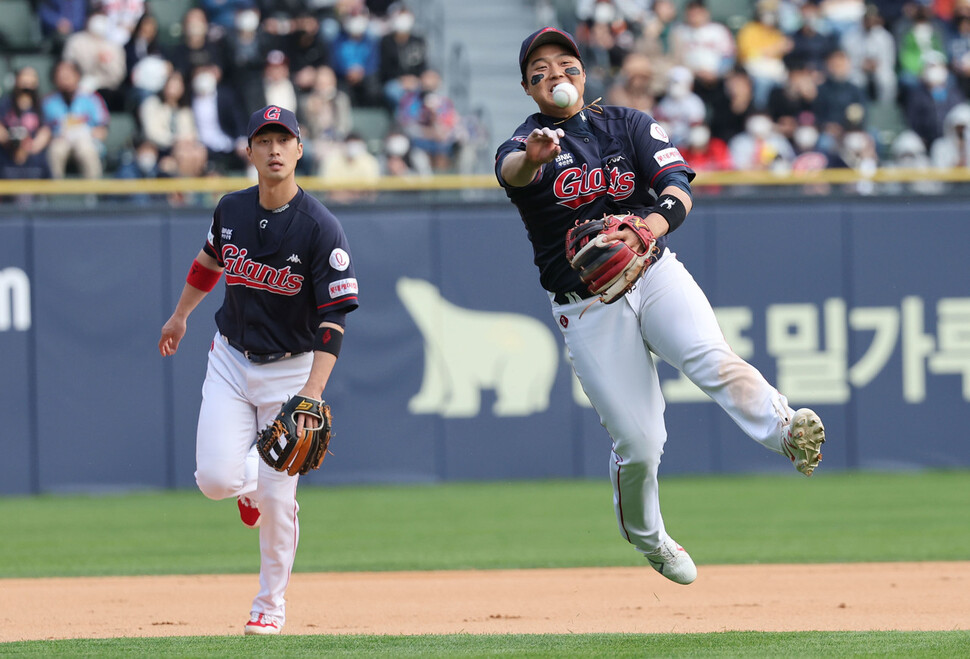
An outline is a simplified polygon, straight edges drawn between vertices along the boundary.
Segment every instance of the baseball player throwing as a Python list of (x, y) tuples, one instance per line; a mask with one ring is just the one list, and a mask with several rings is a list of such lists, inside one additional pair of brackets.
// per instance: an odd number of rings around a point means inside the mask
[[(787, 401), (755, 368), (738, 357), (726, 343), (707, 297), (667, 245), (668, 237), (684, 220), (692, 208), (691, 184), (694, 174), (658, 123), (641, 111), (584, 103), (585, 69), (576, 43), (570, 34), (547, 26), (524, 39), (519, 56), (523, 90), (534, 100), (540, 112), (529, 116), (497, 150), (496, 176), (522, 217), (532, 244), (541, 285), (548, 292), (554, 318), (562, 333), (574, 371), (613, 441), (610, 465), (615, 510), (621, 534), (666, 578), (685, 585), (695, 580), (697, 569), (689, 554), (668, 535), (659, 506), (658, 469), (666, 438), (663, 400), (654, 354), (678, 368), (728, 413), (745, 433), (771, 451), (788, 456), (800, 472), (810, 476), (820, 461), (824, 430), (819, 417), (810, 409), (792, 410)], [(625, 253), (640, 267), (631, 277), (636, 287), (611, 299)], [(597, 239), (575, 239), (588, 226), (581, 223), (609, 215), (619, 216)]]
[[(218, 329), (210, 349), (197, 432), (196, 481), (202, 493), (214, 500), (236, 496), (242, 520), (249, 527), (259, 527), (260, 563), (260, 590), (253, 602), (245, 634), (279, 634), (285, 621), (285, 591), (295, 557), (299, 534), (296, 495), (298, 477), (275, 470), (258, 457), (254, 444), (258, 431), (269, 424), (292, 394), (320, 399), (339, 355), (347, 313), (357, 308), (357, 283), (344, 230), (331, 212), (296, 184), (294, 170), (304, 151), (294, 112), (270, 105), (252, 114), (248, 127), (249, 145), (247, 153), (258, 174), (258, 185), (223, 197), (216, 207), (207, 239), (192, 265), (174, 313), (163, 326), (158, 347), (162, 356), (174, 355), (185, 333), (188, 316), (225, 272), (225, 299), (215, 318)], [(295, 415), (299, 435), (305, 427), (315, 427), (317, 419), (302, 413)]]

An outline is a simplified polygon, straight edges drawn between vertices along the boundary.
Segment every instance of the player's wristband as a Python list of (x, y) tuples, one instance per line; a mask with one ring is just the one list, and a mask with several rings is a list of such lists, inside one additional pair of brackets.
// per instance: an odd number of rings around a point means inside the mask
[(190, 285), (205, 292), (211, 291), (219, 280), (221, 275), (221, 271), (215, 271), (208, 268), (203, 265), (196, 259), (192, 264), (186, 278), (186, 282)]
[(343, 338), (343, 333), (331, 327), (320, 326), (315, 333), (313, 349), (319, 351), (330, 353), (337, 357), (339, 354)]
[(664, 217), (667, 222), (669, 227), (667, 233), (670, 233), (677, 229), (685, 220), (687, 213), (685, 205), (678, 197), (668, 194), (664, 194), (659, 197), (656, 204), (650, 210), (650, 212), (659, 214)]

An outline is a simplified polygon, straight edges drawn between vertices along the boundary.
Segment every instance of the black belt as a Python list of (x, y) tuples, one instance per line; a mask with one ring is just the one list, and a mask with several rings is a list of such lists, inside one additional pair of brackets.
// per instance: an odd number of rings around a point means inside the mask
[(274, 362), (294, 356), (302, 353), (285, 352), (257, 353), (247, 350), (243, 347), (224, 335), (222, 335), (226, 343), (243, 354), (251, 363), (258, 364), (265, 364)]

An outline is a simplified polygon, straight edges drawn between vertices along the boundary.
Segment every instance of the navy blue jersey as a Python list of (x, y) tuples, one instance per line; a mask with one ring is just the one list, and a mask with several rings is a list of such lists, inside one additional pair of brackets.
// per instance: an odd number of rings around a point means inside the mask
[(311, 349), (316, 328), (328, 313), (342, 314), (357, 308), (358, 287), (346, 237), (337, 219), (322, 203), (301, 189), (288, 204), (273, 212), (260, 207), (256, 186), (224, 196), (218, 203), (204, 250), (216, 259), (225, 270), (226, 291), (223, 304), (215, 316), (218, 329), (226, 337), (254, 353), (305, 352)]
[[(532, 115), (518, 127), (511, 138), (499, 146), (496, 157), (496, 173), (508, 196), (518, 209), (533, 246), (542, 288), (555, 293), (576, 292), (588, 297), (589, 292), (565, 257), (565, 234), (577, 221), (602, 217), (606, 213), (632, 213), (645, 216), (659, 193), (674, 179), (691, 181), (694, 174), (662, 128), (648, 114), (625, 107), (603, 106), (602, 113), (585, 110), (565, 121), (538, 113)], [(531, 183), (521, 187), (508, 186), (501, 176), (501, 167), (505, 157), (526, 147), (526, 138), (535, 128), (563, 128), (565, 136), (560, 139), (561, 152), (554, 161), (545, 164)], [(657, 240), (661, 248), (666, 247), (667, 235)]]

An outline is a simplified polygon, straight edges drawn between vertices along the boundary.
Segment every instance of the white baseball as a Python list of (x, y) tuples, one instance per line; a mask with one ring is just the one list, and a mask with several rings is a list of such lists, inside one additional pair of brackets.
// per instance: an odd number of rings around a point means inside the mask
[(564, 108), (568, 107), (576, 103), (579, 98), (579, 93), (575, 86), (571, 83), (567, 82), (563, 82), (555, 86), (553, 90), (553, 99), (557, 106)]

